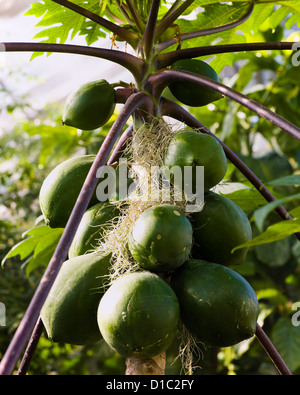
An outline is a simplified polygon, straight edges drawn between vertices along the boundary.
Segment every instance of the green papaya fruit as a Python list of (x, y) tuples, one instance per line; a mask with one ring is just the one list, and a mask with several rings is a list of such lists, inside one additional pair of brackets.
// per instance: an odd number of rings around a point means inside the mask
[(113, 87), (105, 80), (100, 80), (87, 83), (82, 86), (70, 94), (67, 99), (64, 108), (62, 122), (63, 124), (84, 130), (94, 130), (106, 124), (113, 114), (116, 104), (115, 92)]
[[(68, 220), (90, 169), (95, 158), (95, 155), (85, 155), (71, 158), (63, 162), (54, 168), (44, 181), (41, 188), (39, 196), (39, 202), (46, 224), (52, 228), (64, 228)], [(99, 202), (96, 197), (96, 193), (94, 193), (89, 204), (89, 208)]]
[(100, 202), (86, 211), (77, 230), (69, 251), (69, 258), (73, 258), (84, 254), (92, 251), (96, 248), (100, 240), (105, 236), (105, 231), (109, 229), (110, 223), (111, 225), (113, 219), (118, 216), (120, 212), (116, 206), (107, 202)]
[(98, 312), (98, 325), (104, 340), (118, 353), (126, 357), (149, 357), (158, 355), (163, 352), (172, 344), (178, 329), (179, 313), (179, 306), (178, 301), (174, 292), (171, 288), (164, 280), (154, 273), (145, 271), (141, 272), (129, 273), (118, 278), (107, 291), (99, 303)]
[[(227, 160), (223, 148), (217, 140), (211, 136), (196, 132), (190, 129), (186, 129), (186, 130), (175, 135), (173, 139), (170, 142), (164, 154), (164, 165), (170, 172), (171, 178), (171, 182), (180, 189), (184, 189), (187, 193), (190, 189), (195, 194), (200, 188), (197, 184), (198, 180), (196, 174), (196, 169), (199, 165), (204, 167), (204, 190), (208, 190), (220, 182), (225, 176), (227, 169)], [(181, 168), (182, 178), (178, 181), (171, 171), (177, 166)], [(192, 174), (191, 181), (184, 176), (184, 167), (192, 167)]]
[(100, 300), (104, 293), (104, 288), (106, 277), (109, 273), (110, 261), (111, 255), (100, 251), (94, 253), (76, 257), (64, 262), (52, 287), (44, 305), (41, 311), (41, 318), (46, 330), (48, 336), (52, 341), (78, 345), (92, 344), (98, 341), (102, 338), (97, 325), (97, 310)]
[(249, 338), (255, 334), (257, 321), (259, 310), (259, 305), (255, 292), (248, 282), (241, 275), (229, 268), (215, 263), (207, 262), (200, 260), (189, 260), (172, 274), (171, 285), (179, 300), (181, 319), (188, 330), (199, 340), (210, 346), (226, 347), (233, 345)]
[(142, 213), (133, 226), (129, 236), (128, 243), (129, 249), (134, 259), (139, 263), (142, 268), (155, 272), (164, 272), (173, 270), (182, 264), (189, 256), (191, 250), (193, 233), (190, 222), (181, 210), (175, 206), (168, 204), (161, 204), (147, 209)]
[[(169, 86), (169, 88), (174, 97), (182, 103), (189, 106), (196, 107), (204, 106), (222, 98), (222, 95), (214, 90), (203, 85), (199, 85), (189, 82), (181, 81), (172, 82)], [(209, 78), (219, 83), (219, 78), (216, 72), (210, 65), (203, 61), (196, 59), (183, 59), (179, 60), (172, 64), (171, 68), (175, 69), (189, 72), (205, 77)]]
[(248, 218), (238, 205), (226, 197), (210, 191), (205, 194), (205, 203), (203, 209), (197, 212), (191, 213), (190, 220), (193, 227), (194, 242), (192, 252), (193, 258), (197, 258), (225, 265), (226, 266), (240, 264), (245, 259), (248, 248), (239, 249), (232, 253), (233, 248), (252, 239), (252, 230)]

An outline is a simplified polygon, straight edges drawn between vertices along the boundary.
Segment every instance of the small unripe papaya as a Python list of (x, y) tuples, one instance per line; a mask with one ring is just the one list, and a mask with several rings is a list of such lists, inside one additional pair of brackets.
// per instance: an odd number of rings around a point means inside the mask
[[(64, 228), (68, 220), (90, 169), (95, 158), (95, 155), (84, 155), (71, 158), (56, 166), (46, 178), (43, 183), (40, 191), (39, 200), (40, 205), (46, 224), (52, 228)], [(98, 201), (95, 193), (94, 193), (89, 204), (89, 207), (95, 205)]]
[[(206, 105), (222, 98), (222, 95), (211, 88), (202, 85), (184, 81), (178, 81), (172, 82), (169, 86), (169, 88), (174, 97), (182, 103), (194, 107), (198, 107)], [(210, 65), (203, 61), (196, 59), (183, 59), (179, 60), (172, 64), (171, 68), (174, 69), (190, 72), (200, 76), (206, 77), (211, 79), (219, 83), (219, 78), (216, 72)]]
[[(171, 174), (171, 182), (180, 189), (196, 193), (200, 186), (196, 184), (201, 180), (197, 180), (197, 167), (204, 166), (204, 190), (206, 191), (218, 184), (225, 176), (227, 169), (227, 160), (223, 149), (220, 143), (212, 136), (202, 133), (197, 133), (191, 129), (187, 129), (174, 136), (166, 150), (164, 157), (164, 164)], [(176, 171), (176, 167), (181, 168), (182, 177), (178, 180), (172, 176), (173, 173), (172, 168)], [(192, 175), (191, 180), (184, 176), (185, 167), (190, 167), (192, 171)]]
[(155, 272), (162, 272), (171, 271), (178, 267), (188, 259), (192, 246), (193, 232), (192, 227), (190, 222), (183, 212), (175, 206), (170, 204), (161, 204), (147, 209), (142, 213), (133, 226), (130, 234), (128, 243), (129, 249), (133, 257), (140, 265), (144, 269)]
[(244, 260), (248, 251), (248, 248), (237, 249), (233, 254), (232, 251), (235, 247), (252, 239), (252, 229), (248, 218), (241, 208), (231, 200), (219, 194), (209, 191), (204, 196), (205, 203), (202, 210), (191, 214), (190, 218), (193, 228), (194, 242), (192, 252), (193, 257), (225, 265), (226, 266), (241, 264)]
[(67, 99), (64, 109), (62, 123), (69, 126), (84, 130), (94, 130), (106, 124), (111, 117), (114, 111), (116, 105), (115, 92), (112, 86), (105, 80), (100, 80), (98, 81), (90, 82), (85, 84), (70, 94)]

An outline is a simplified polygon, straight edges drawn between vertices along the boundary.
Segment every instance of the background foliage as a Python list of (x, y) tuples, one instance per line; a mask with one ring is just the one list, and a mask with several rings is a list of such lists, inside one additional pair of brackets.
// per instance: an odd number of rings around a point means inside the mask
[[(299, 230), (300, 143), (285, 133), (238, 104), (224, 98), (201, 109), (189, 108), (197, 118), (237, 153), (294, 215), (296, 220), (288, 230), (279, 218), (233, 166), (229, 166), (226, 181), (219, 190), (240, 205), (251, 219), (254, 235), (260, 237), (257, 244), (251, 247), (244, 265), (233, 268), (246, 277), (257, 293), (261, 308), (259, 321), (294, 374), (300, 374), (300, 327), (292, 326), (293, 303), (300, 301), (300, 246), (292, 233)], [(50, 230), (43, 225), (38, 202), (39, 190), (44, 178), (57, 164), (74, 155), (97, 152), (116, 115), (102, 129), (88, 132), (61, 126), (62, 104), (38, 112), (33, 119), (26, 118), (26, 97), (22, 103), (2, 104), (1, 111), (9, 111), (14, 124), (10, 133), (2, 131), (0, 135), (0, 170), (1, 184), (0, 223), (1, 231), (0, 242), (3, 265), (0, 275), (1, 300), (7, 307), (7, 326), (0, 329), (0, 359), (6, 349), (13, 332), (18, 325), (58, 241), (63, 230)], [(258, 52), (223, 54), (207, 59), (218, 72), (223, 83), (252, 98), (299, 126), (300, 83), (300, 67), (294, 67), (291, 61), (292, 51), (262, 51)], [(182, 47), (264, 41), (293, 41), (299, 35), (300, 5), (295, 1), (276, 1), (276, 8), (273, 1), (257, 1), (253, 15), (243, 25), (229, 31), (183, 42)], [(102, 342), (91, 347), (75, 347), (67, 345), (52, 344), (44, 335), (40, 341), (28, 374), (124, 374), (124, 360)], [(225, 349), (208, 349), (203, 352), (203, 358), (199, 360), (197, 374), (276, 374), (275, 369), (256, 339), (253, 339)], [(108, 33), (97, 25), (49, 0), (44, 0), (33, 4), (28, 14), (40, 17), (39, 25), (46, 28), (34, 38), (50, 42), (65, 43), (79, 35), (84, 35), (88, 45), (94, 44)], [(196, 0), (189, 11), (201, 7), (201, 12), (189, 16), (189, 21), (182, 19), (177, 21), (182, 33), (193, 30), (204, 29), (236, 20), (245, 13), (248, 3), (236, 0), (230, 5), (214, 1)], [(180, 372), (179, 361), (173, 362), (176, 352), (176, 346), (169, 352), (167, 374)], [(81, 5), (99, 14), (99, 1), (77, 1), (73, 2)], [(101, 1), (100, 6), (103, 14), (108, 12), (119, 13), (112, 1)], [(9, 93), (2, 89), (0, 93), (3, 97)]]

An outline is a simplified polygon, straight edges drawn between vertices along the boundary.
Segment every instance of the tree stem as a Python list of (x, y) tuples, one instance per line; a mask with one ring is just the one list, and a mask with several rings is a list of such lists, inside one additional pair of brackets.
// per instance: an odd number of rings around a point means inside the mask
[(117, 118), (113, 126), (104, 141), (87, 176), (59, 243), (40, 282), (38, 287), (10, 344), (0, 364), (0, 375), (10, 375), (14, 368), (31, 332), (36, 324), (43, 306), (55, 280), (63, 262), (67, 259), (67, 254), (81, 220), (85, 212), (98, 180), (97, 175), (99, 168), (104, 166), (116, 141), (128, 119), (138, 107), (143, 105), (149, 99), (148, 96), (142, 93), (136, 93), (130, 97)]
[(142, 49), (146, 58), (147, 59), (151, 58), (154, 44), (155, 31), (160, 4), (160, 0), (153, 0), (152, 3), (149, 16), (148, 19), (145, 29), (142, 41)]
[(43, 322), (42, 322), (41, 318), (39, 318), (31, 336), (30, 340), (26, 349), (22, 360), (18, 370), (18, 375), (26, 375), (37, 346), (40, 338), (43, 332), (44, 328)]
[(155, 37), (158, 38), (179, 16), (183, 14), (183, 12), (196, 0), (187, 0), (172, 12), (168, 14), (168, 15), (164, 17), (159, 26), (157, 26), (155, 34)]
[(144, 26), (145, 27), (143, 22), (138, 13), (134, 5), (131, 0), (126, 0), (127, 5), (130, 12), (135, 23), (137, 28), (141, 34), (144, 30)]
[(165, 19), (170, 17), (170, 15), (174, 13), (179, 5), (181, 4), (182, 0), (175, 0), (171, 7), (170, 8), (166, 13), (162, 19), (161, 22), (165, 20)]
[(164, 88), (173, 82), (178, 81), (189, 82), (198, 85), (202, 85), (210, 88), (222, 94), (239, 103), (243, 106), (249, 109), (258, 115), (264, 118), (273, 124), (291, 135), (298, 140), (300, 140), (300, 128), (285, 119), (257, 102), (238, 92), (226, 86), (211, 79), (188, 72), (172, 69), (164, 70), (155, 74), (150, 75), (145, 86), (151, 87), (153, 96), (157, 98), (159, 97)]
[(42, 52), (65, 53), (90, 56), (112, 61), (122, 66), (131, 72), (137, 81), (141, 79), (146, 67), (145, 63), (140, 59), (133, 55), (109, 49), (97, 48), (84, 46), (64, 44), (36, 43), (6, 42), (0, 44), (4, 45), (4, 52)]
[(207, 46), (183, 49), (162, 54), (158, 54), (156, 58), (156, 63), (158, 70), (169, 66), (176, 61), (182, 59), (196, 58), (201, 56), (214, 55), (223, 53), (236, 52), (241, 52), (269, 50), (290, 50), (293, 48), (294, 42), (259, 42), (255, 43), (251, 43), (231, 44), (223, 45)]
[(139, 358), (126, 358), (126, 370), (125, 375), (164, 375), (165, 373), (166, 357), (165, 352), (155, 357), (138, 359)]
[(125, 8), (124, 9), (124, 4), (121, 5), (119, 0), (117, 0), (116, 3), (117, 6), (119, 10), (124, 17), (126, 19), (127, 23), (131, 24), (133, 22), (131, 18), (128, 14)]

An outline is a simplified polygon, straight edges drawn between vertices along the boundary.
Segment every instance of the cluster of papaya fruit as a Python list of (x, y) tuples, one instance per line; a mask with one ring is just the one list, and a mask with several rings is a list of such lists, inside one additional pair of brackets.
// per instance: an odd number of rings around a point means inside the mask
[[(198, 166), (204, 166), (204, 206), (200, 211), (188, 213), (171, 203), (160, 203), (147, 208), (140, 215), (130, 230), (126, 247), (138, 269), (121, 275), (106, 287), (111, 265), (111, 253), (97, 249), (97, 244), (109, 222), (119, 216), (118, 207), (111, 201), (99, 202), (94, 195), (88, 209), (84, 215), (69, 251), (69, 258), (63, 265), (41, 312), (41, 317), (48, 335), (53, 341), (82, 345), (96, 342), (103, 338), (115, 351), (126, 357), (149, 357), (158, 355), (169, 348), (178, 333), (181, 322), (196, 339), (208, 345), (223, 347), (230, 346), (253, 336), (255, 332), (259, 308), (255, 292), (247, 281), (229, 266), (241, 264), (247, 253), (247, 249), (239, 249), (232, 253), (234, 247), (252, 238), (251, 226), (246, 215), (234, 202), (212, 190), (224, 177), (227, 169), (227, 161), (222, 147), (217, 140), (210, 136), (186, 129), (174, 135), (165, 151), (164, 162), (166, 168), (191, 166), (194, 170)], [(40, 195), (40, 204), (46, 223), (52, 227), (64, 227), (95, 157), (87, 155), (70, 159), (56, 167), (43, 183)], [(86, 92), (86, 86), (81, 92), (67, 102), (64, 123), (74, 126), (72, 112), (79, 114), (84, 106), (80, 99)], [(96, 88), (94, 103), (99, 107), (99, 93)], [(112, 92), (109, 114), (115, 106)], [(184, 188), (184, 180), (179, 187)], [(94, 120), (90, 120), (94, 128)]]

